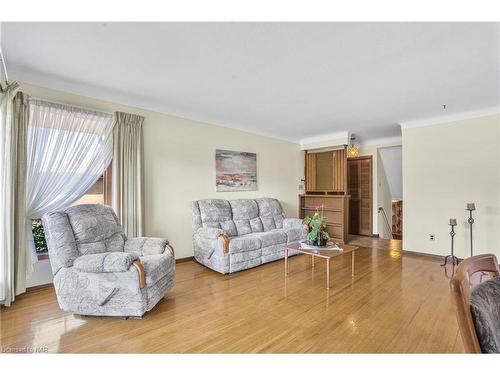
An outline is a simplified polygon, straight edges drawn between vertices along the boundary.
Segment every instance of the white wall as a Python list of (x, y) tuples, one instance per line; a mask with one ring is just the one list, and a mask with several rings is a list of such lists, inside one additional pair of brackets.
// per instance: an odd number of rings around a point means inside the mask
[[(378, 215), (377, 214), (378, 222), (377, 229), (378, 233), (381, 238), (390, 239), (392, 238), (392, 197), (384, 163), (382, 158), (381, 151), (385, 149), (378, 149), (377, 166), (377, 203), (373, 209), (377, 211)], [(387, 217), (388, 224), (386, 224), (383, 213), (378, 211), (379, 206), (383, 208)]]
[[(403, 249), (441, 255), (448, 255), (450, 247), (449, 218), (456, 218), (458, 222), (455, 239), (455, 254), (460, 257), (468, 256), (470, 251), (467, 218), (466, 203), (472, 202), (476, 203), (474, 231), (474, 248), (476, 253), (492, 252), (500, 257), (500, 214), (499, 209), (500, 187), (500, 160), (499, 115), (471, 119), (402, 130), (403, 146), (403, 195), (404, 199), (403, 220)], [(430, 241), (429, 236), (432, 232), (436, 237), (435, 241)]]
[(384, 167), (385, 173), (390, 190), (391, 198), (397, 200), (403, 199), (402, 192), (402, 146), (394, 146), (392, 147), (388, 147), (380, 148), (379, 153), (383, 167)]
[(373, 227), (372, 231), (375, 235), (379, 234), (379, 220), (383, 220), (378, 212), (377, 205), (379, 201), (379, 190), (382, 190), (380, 194), (385, 195), (384, 189), (387, 190), (388, 186), (378, 181), (379, 171), (378, 173), (379, 160), (379, 149), (394, 146), (400, 146), (401, 144), (399, 140), (390, 140), (386, 142), (382, 140), (380, 142), (376, 142), (372, 144), (360, 144), (360, 156), (372, 156), (372, 185), (373, 189), (372, 196), (373, 207), (372, 218), (372, 223)]
[[(104, 111), (123, 111), (145, 116), (144, 128), (145, 190), (145, 231), (147, 236), (167, 237), (176, 249), (176, 258), (193, 256), (190, 201), (207, 198), (220, 198), (225, 199), (242, 198), (275, 197), (281, 201), (287, 215), (298, 216), (298, 197), (300, 180), (303, 174), (300, 146), (297, 144), (204, 123), (102, 101), (94, 99), (25, 84), (21, 84), (21, 90), (33, 96)], [(215, 188), (215, 149), (223, 149), (255, 152), (257, 157), (258, 191), (248, 192), (216, 193)], [(46, 280), (48, 268), (38, 264), (37, 271), (32, 280)]]

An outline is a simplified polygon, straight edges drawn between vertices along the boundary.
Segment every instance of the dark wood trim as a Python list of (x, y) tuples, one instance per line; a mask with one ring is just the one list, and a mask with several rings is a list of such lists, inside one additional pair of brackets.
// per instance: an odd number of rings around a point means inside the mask
[(139, 260), (135, 260), (132, 264), (137, 270), (139, 275), (139, 285), (141, 289), (145, 287), (146, 286), (145, 275), (145, 271), (144, 267), (140, 261)]
[(45, 260), (49, 259), (49, 255), (46, 253), (44, 254), (38, 254), (37, 257), (38, 261)]
[[(420, 257), (426, 258), (430, 260), (442, 262), (445, 255), (440, 255), (432, 254), (421, 252), (402, 250), (401, 252), (403, 256), (407, 256)], [(463, 259), (458, 258), (461, 260)]]
[(224, 253), (228, 253), (229, 249), (229, 237), (225, 234), (220, 234), (219, 237), (220, 239), (221, 237), (224, 243), (223, 246), (223, 251)]
[(374, 238), (379, 238), (380, 237), (379, 234), (372, 234), (371, 237)]
[(30, 287), (27, 287), (26, 289), (26, 293), (29, 293), (37, 291), (44, 289), (51, 288), (53, 288), (53, 283), (46, 283), (48, 284), (43, 284)]
[(176, 259), (176, 263), (182, 263), (192, 261), (194, 260), (194, 256), (192, 256), (188, 257), (180, 258)]

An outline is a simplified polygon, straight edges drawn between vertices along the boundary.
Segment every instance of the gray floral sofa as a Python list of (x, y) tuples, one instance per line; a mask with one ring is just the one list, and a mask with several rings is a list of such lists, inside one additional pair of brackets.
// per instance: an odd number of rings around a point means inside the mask
[[(258, 266), (284, 257), (284, 245), (293, 242), (305, 239), (307, 233), (302, 221), (296, 218), (286, 218), (279, 200), (268, 198), (260, 199), (239, 199), (233, 200), (211, 199), (192, 201), (194, 258), (200, 263), (220, 273), (227, 274)], [(296, 255), (296, 251), (289, 254)]]
[(62, 211), (45, 214), (42, 219), (49, 253), (49, 257), (54, 277), (54, 284), (59, 305), (64, 310), (83, 315), (134, 317), (142, 317), (144, 313), (152, 309), (165, 295), (166, 291), (173, 286), (175, 271), (174, 250), (164, 238), (127, 238), (112, 208), (107, 206), (86, 204), (71, 207)]

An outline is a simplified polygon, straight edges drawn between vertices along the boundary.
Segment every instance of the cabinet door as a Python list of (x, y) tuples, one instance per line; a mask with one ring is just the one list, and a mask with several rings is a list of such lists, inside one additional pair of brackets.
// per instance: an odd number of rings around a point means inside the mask
[(366, 235), (368, 236), (372, 234), (372, 157), (361, 157), (359, 158), (348, 159), (348, 191), (350, 196), (349, 207), (349, 232), (352, 234)]
[(370, 157), (369, 159), (363, 159), (359, 160), (359, 230), (359, 234), (368, 236), (372, 234), (372, 161)]
[(359, 164), (357, 160), (348, 159), (348, 194), (350, 195), (349, 210), (349, 232), (352, 234), (359, 234), (359, 192)]

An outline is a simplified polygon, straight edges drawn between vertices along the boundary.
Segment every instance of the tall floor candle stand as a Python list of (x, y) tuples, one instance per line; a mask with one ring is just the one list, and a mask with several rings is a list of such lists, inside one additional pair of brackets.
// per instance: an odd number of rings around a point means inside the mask
[(455, 261), (458, 266), (459, 260), (454, 254), (454, 239), (455, 233), (454, 228), (457, 224), (456, 219), (450, 219), (449, 225), (451, 226), (450, 236), (451, 238), (451, 255), (447, 255), (444, 259), (444, 263), (440, 266), (446, 266), (449, 257), (450, 258), (451, 258), (453, 266), (455, 265)]
[(473, 203), (468, 203), (467, 206), (467, 210), (468, 210), (470, 215), (468, 221), (468, 222), (470, 226), (470, 255), (473, 256), (473, 237), (472, 226), (473, 228), (474, 219), (471, 212), (475, 210), (475, 204)]

